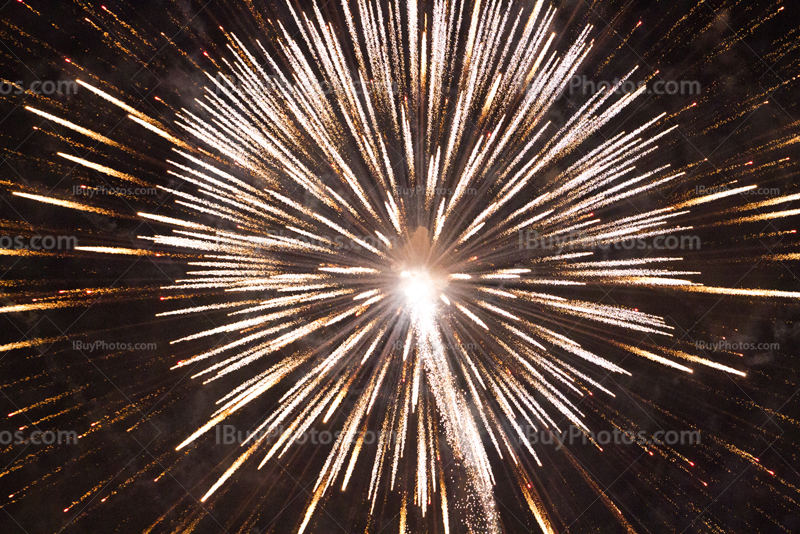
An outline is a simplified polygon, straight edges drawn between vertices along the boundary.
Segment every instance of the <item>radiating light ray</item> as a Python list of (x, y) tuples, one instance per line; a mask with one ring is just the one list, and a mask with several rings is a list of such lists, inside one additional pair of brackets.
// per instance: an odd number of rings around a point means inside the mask
[[(593, 49), (591, 25), (578, 30), (563, 52), (554, 51), (556, 10), (539, 0), (528, 10), (494, 0), (471, 2), (342, 0), (345, 27), (337, 27), (326, 6), (286, 4), (298, 32), (279, 20), (268, 21), (277, 36), (268, 48), (221, 30), (228, 42), (223, 73), (204, 72), (211, 84), (192, 109), (180, 108), (174, 127), (83, 81), (77, 83), (120, 110), (149, 138), (171, 145), (175, 161), (167, 160), (170, 187), (158, 186), (170, 199), (168, 216), (148, 207), (136, 215), (160, 230), (139, 238), (155, 251), (101, 245), (76, 247), (77, 251), (125, 256), (190, 256), (192, 270), (158, 288), (167, 292), (194, 291), (226, 300), (157, 313), (157, 318), (214, 313), (213, 327), (171, 340), (195, 354), (174, 364), (207, 383), (227, 377), (241, 380), (219, 399), (210, 418), (175, 447), (183, 451), (217, 425), (279, 387), (279, 402), (241, 452), (202, 496), (205, 503), (247, 462), (259, 457), (258, 469), (284, 456), (315, 422), (341, 429), (320, 470), (299, 530), (304, 531), (333, 488), (352, 492), (352, 480), (374, 451), (368, 497), (372, 510), (386, 486), (401, 496), (400, 531), (412, 530), (417, 511), (424, 519), (438, 495), (446, 533), (456, 512), (470, 532), (502, 532), (488, 442), (515, 473), (519, 490), (543, 532), (555, 532), (542, 500), (528, 482), (527, 468), (547, 468), (548, 459), (525, 434), (523, 426), (558, 431), (562, 418), (589, 435), (583, 403), (596, 390), (615, 397), (603, 374), (632, 375), (622, 364), (630, 354), (687, 374), (694, 370), (662, 354), (744, 378), (744, 372), (703, 357), (660, 346), (678, 337), (666, 318), (588, 296), (597, 287), (640, 291), (691, 292), (754, 298), (799, 298), (800, 292), (706, 286), (696, 281), (704, 272), (677, 269), (684, 257), (641, 257), (605, 260), (599, 252), (564, 252), (677, 233), (695, 228), (692, 208), (753, 191), (753, 184), (669, 204), (659, 194), (695, 172), (650, 164), (649, 158), (677, 127), (665, 113), (605, 139), (606, 125), (625, 117), (647, 91), (644, 87), (620, 97), (617, 90), (637, 69), (582, 102), (560, 125), (544, 121)], [(37, 194), (14, 192), (22, 199), (122, 219), (125, 213)], [(85, 305), (71, 292), (59, 300), (6, 305), (0, 314)], [(30, 112), (106, 145), (127, 150), (126, 146), (51, 114), (29, 107)], [(136, 175), (61, 152), (67, 160), (116, 179), (145, 184)], [(439, 457), (446, 444), (467, 484), (454, 491)], [(711, 223), (736, 224), (794, 217), (800, 210), (790, 209)], [(522, 254), (527, 231), (559, 246)], [(792, 202), (795, 194), (730, 209), (732, 214)], [(376, 451), (364, 443), (373, 416), (382, 430)], [(595, 491), (628, 531), (633, 529), (596, 484)], [(629, 210), (641, 198), (659, 205), (643, 212)], [(632, 345), (635, 335), (653, 336), (647, 349)], [(768, 255), (774, 261), (798, 259), (796, 253)], [(36, 346), (38, 341), (4, 345), (9, 350)], [(274, 442), (266, 437), (286, 424)], [(588, 337), (605, 351), (583, 344)], [(209, 338), (223, 341), (208, 349)]]

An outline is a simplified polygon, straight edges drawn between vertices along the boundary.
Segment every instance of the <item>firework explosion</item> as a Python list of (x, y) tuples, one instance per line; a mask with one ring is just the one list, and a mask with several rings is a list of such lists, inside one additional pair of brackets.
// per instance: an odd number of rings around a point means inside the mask
[[(790, 233), (770, 223), (798, 215), (791, 192), (750, 201), (758, 176), (796, 172), (782, 150), (798, 139), (790, 127), (759, 146), (759, 169), (724, 160), (728, 174), (693, 163), (676, 167), (662, 145), (676, 142), (681, 115), (698, 106), (692, 101), (676, 112), (643, 113), (649, 84), (621, 92), (643, 69), (633, 66), (596, 92), (571, 100), (565, 97), (574, 79), (597, 55), (591, 15), (567, 41), (556, 39), (558, 9), (543, 0), (524, 6), (506, 2), (389, 2), (362, 0), (325, 8), (286, 3), (275, 18), (254, 17), (262, 31), (241, 33), (220, 27), (217, 54), (202, 53), (207, 65), (192, 72), (197, 98), (160, 111), (143, 108), (84, 66), (75, 80), (86, 99), (129, 122), (148, 145), (164, 146), (162, 161), (62, 104), (25, 102), (26, 112), (50, 125), (56, 138), (76, 149), (56, 156), (106, 183), (157, 191), (160, 201), (138, 206), (135, 195), (118, 195), (124, 206), (93, 197), (69, 200), (45, 187), (4, 181), (17, 204), (139, 224), (130, 243), (96, 234), (64, 253), (27, 248), (2, 250), (9, 257), (139, 258), (183, 269), (165, 285), (79, 287), (52, 292), (21, 289), (0, 312), (15, 314), (90, 307), (100, 298), (120, 302), (161, 300), (155, 323), (192, 319), (185, 336), (162, 331), (164, 353), (146, 373), (166, 371), (192, 378), (192, 392), (225, 390), (190, 430), (168, 435), (171, 445), (126, 481), (108, 476), (65, 502), (72, 526), (138, 479), (171, 476), (177, 462), (192, 462), (223, 424), (254, 411), (239, 449), (205, 469), (214, 476), (194, 481), (194, 511), (174, 517), (167, 511), (147, 531), (220, 529), (227, 520), (205, 508), (229, 490), (240, 491), (248, 471), (280, 473), (317, 427), (336, 432), (301, 493), (306, 504), (288, 528), (309, 533), (336, 492), (360, 496), (350, 505), (359, 529), (412, 531), (503, 532), (510, 528), (497, 494), (512, 490), (530, 528), (555, 533), (572, 525), (548, 479), (569, 464), (623, 530), (638, 531), (630, 516), (567, 447), (546, 451), (538, 436), (563, 436), (574, 429), (584, 443), (603, 453), (597, 430), (638, 428), (632, 419), (614, 409), (621, 395), (670, 417), (670, 411), (618, 386), (639, 373), (672, 379), (706, 368), (704, 376), (748, 379), (748, 366), (725, 351), (698, 351), (671, 313), (648, 313), (653, 298), (698, 299), (704, 294), (780, 306), (794, 303), (800, 292), (777, 289), (774, 284), (711, 284), (694, 250), (673, 250), (704, 229), (771, 221), (751, 239)], [(50, 409), (50, 415), (30, 417), (21, 429), (38, 427), (80, 407), (80, 385), (71, 392), (13, 405), (9, 418)], [(132, 405), (83, 427), (83, 444), (104, 428), (137, 431), (152, 415)], [(649, 456), (657, 455), (706, 488), (708, 484), (682, 449), (650, 441), (630, 445)], [(127, 30), (124, 39), (105, 26), (105, 41), (125, 51), (149, 39), (104, 6), (102, 16)], [(65, 332), (60, 336), (36, 336), (2, 346), (4, 352), (75, 340)], [(716, 179), (716, 188), (702, 195), (673, 194), (687, 179)], [(706, 447), (723, 448), (773, 476), (757, 457), (720, 437)], [(796, 261), (798, 253), (784, 247), (760, 252), (766, 262)], [(10, 491), (10, 505), (38, 492), (32, 480)], [(0, 478), (37, 463), (41, 452), (11, 462)], [(796, 487), (782, 479), (778, 489), (787, 507), (795, 506)], [(154, 404), (180, 384), (154, 389)], [(777, 5), (756, 22), (761, 25), (784, 9)], [(132, 264), (108, 261), (123, 277)], [(625, 306), (603, 295), (623, 290)], [(614, 59), (603, 42), (604, 64), (614, 69)], [(255, 528), (260, 516), (254, 514), (240, 524)], [(714, 270), (734, 260), (714, 257)], [(71, 395), (78, 403), (54, 411)], [(170, 406), (192, 401), (186, 392)]]

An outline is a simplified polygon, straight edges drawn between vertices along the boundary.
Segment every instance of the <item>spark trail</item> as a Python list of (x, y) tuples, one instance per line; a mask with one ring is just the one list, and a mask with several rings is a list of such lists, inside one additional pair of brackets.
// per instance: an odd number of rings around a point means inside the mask
[[(616, 332), (648, 334), (661, 341), (674, 337), (674, 328), (663, 317), (580, 297), (585, 285), (632, 286), (641, 291), (693, 292), (745, 297), (798, 299), (800, 292), (709, 286), (693, 281), (702, 272), (675, 268), (684, 258), (669, 255), (610, 261), (592, 257), (591, 246), (676, 235), (693, 228), (682, 224), (695, 206), (737, 194), (753, 186), (606, 219), (609, 210), (680, 181), (685, 174), (666, 165), (644, 169), (641, 164), (672, 131), (662, 114), (605, 138), (603, 128), (642, 97), (645, 87), (620, 97), (607, 87), (586, 100), (559, 128), (545, 118), (591, 50), (592, 26), (585, 27), (566, 50), (553, 49), (555, 9), (542, 0), (527, 10), (502, 1), (406, 3), (361, 0), (340, 3), (346, 28), (336, 28), (316, 5), (303, 13), (286, 4), (300, 33), (294, 36), (281, 21), (270, 22), (281, 38), (270, 47), (228, 33), (225, 73), (205, 73), (210, 83), (194, 108), (181, 109), (174, 130), (86, 81), (79, 84), (128, 113), (129, 119), (174, 147), (170, 175), (190, 187), (166, 188), (183, 215), (137, 214), (165, 232), (140, 238), (147, 246), (197, 255), (185, 277), (161, 289), (224, 291), (240, 299), (222, 304), (179, 308), (159, 315), (181, 315), (230, 308), (228, 323), (171, 341), (174, 346), (224, 333), (236, 339), (177, 362), (173, 368), (203, 366), (193, 376), (208, 383), (235, 373), (242, 382), (221, 399), (208, 421), (176, 446), (185, 449), (222, 422), (279, 387), (286, 387), (280, 402), (220, 478), (206, 489), (205, 502), (247, 463), (281, 457), (312, 426), (334, 418), (342, 428), (319, 474), (299, 532), (306, 530), (321, 502), (336, 488), (346, 489), (357, 465), (371, 462), (369, 499), (373, 508), (382, 488), (402, 492), (402, 525), (407, 523), (411, 507), (437, 512), (451, 533), (455, 494), (445, 487), (446, 469), (437, 459), (445, 445), (466, 477), (465, 519), (471, 531), (498, 533), (502, 528), (493, 488), (498, 481), (488, 456), (489, 447), (522, 474), (522, 454), (548, 469), (522, 427), (560, 430), (557, 421), (567, 421), (589, 434), (578, 399), (598, 389), (613, 398), (613, 393), (576, 368), (588, 364), (604, 374), (628, 375), (620, 353), (661, 365), (673, 372), (692, 373), (691, 363), (743, 377), (744, 371), (699, 356), (657, 346), (642, 348), (612, 340)], [(16, 191), (17, 196), (56, 207), (123, 217), (93, 205)], [(589, 351), (570, 335), (573, 323), (593, 324), (608, 351)], [(535, 489), (520, 481), (527, 504), (544, 533), (554, 529)], [(29, 107), (30, 111), (98, 142), (117, 147), (117, 143), (69, 120)], [(520, 249), (521, 236), (531, 232), (558, 245), (558, 251)], [(69, 156), (74, 162), (133, 183), (147, 183), (106, 165)], [(80, 247), (86, 253), (141, 256), (151, 254), (143, 248)], [(376, 419), (382, 431), (376, 450), (363, 446), (364, 434)], [(795, 215), (785, 210), (739, 218), (738, 223)], [(413, 465), (414, 480), (402, 480), (401, 462)], [(296, 348), (312, 335), (323, 342), (313, 349)], [(22, 308), (70, 306), (56, 301)], [(558, 163), (560, 171), (545, 182), (544, 175)], [(464, 349), (473, 339), (481, 350)]]

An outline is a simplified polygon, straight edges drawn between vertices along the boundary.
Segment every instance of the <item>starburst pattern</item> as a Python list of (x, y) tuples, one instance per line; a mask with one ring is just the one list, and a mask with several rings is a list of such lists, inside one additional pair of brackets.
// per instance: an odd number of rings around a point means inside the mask
[[(643, 164), (674, 131), (664, 114), (647, 118), (630, 130), (603, 134), (610, 121), (642, 99), (647, 86), (620, 97), (618, 90), (636, 70), (589, 98), (559, 124), (547, 118), (592, 48), (592, 26), (585, 27), (565, 50), (553, 49), (555, 9), (542, 0), (524, 9), (500, 1), (399, 3), (362, 0), (340, 3), (341, 26), (315, 6), (304, 11), (286, 4), (299, 33), (292, 35), (280, 19), (269, 23), (280, 37), (272, 47), (230, 33), (220, 71), (208, 73), (204, 97), (179, 112), (174, 131), (94, 84), (79, 80), (80, 86), (129, 114), (128, 118), (174, 147), (169, 173), (180, 186), (158, 186), (175, 200), (172, 217), (142, 210), (136, 216), (170, 232), (140, 237), (142, 248), (82, 246), (83, 253), (190, 256), (186, 277), (160, 289), (228, 294), (224, 302), (161, 311), (158, 318), (227, 310), (227, 323), (171, 341), (174, 346), (227, 333), (232, 340), (175, 363), (174, 369), (202, 367), (191, 376), (206, 383), (235, 377), (239, 384), (217, 402), (217, 410), (176, 448), (181, 451), (235, 414), (258, 404), (264, 394), (289, 383), (278, 404), (245, 442), (243, 451), (205, 492), (204, 502), (250, 461), (259, 469), (287, 452), (314, 425), (325, 424), (347, 404), (340, 431), (319, 474), (299, 531), (305, 532), (319, 503), (335, 488), (346, 489), (359, 463), (370, 467), (366, 510), (372, 511), (385, 491), (402, 493), (401, 532), (405, 530), (412, 501), (423, 517), (434, 507), (448, 532), (454, 505), (460, 508), (470, 532), (502, 532), (494, 494), (499, 478), (488, 452), (501, 458), (543, 532), (555, 531), (525, 466), (547, 470), (526, 430), (561, 433), (567, 423), (592, 436), (580, 404), (593, 390), (613, 402), (614, 392), (603, 385), (603, 375), (630, 375), (618, 354), (652, 361), (674, 372), (691, 373), (697, 365), (744, 378), (743, 370), (667, 344), (675, 330), (663, 317), (620, 305), (595, 302), (586, 288), (626, 286), (642, 294), (660, 291), (797, 299), (800, 293), (759, 288), (748, 289), (707, 286), (695, 281), (701, 271), (681, 269), (682, 256), (631, 253), (624, 259), (606, 259), (596, 252), (612, 244), (682, 235), (693, 228), (683, 223), (697, 206), (736, 196), (757, 187), (751, 184), (673, 203), (659, 202), (660, 190), (679, 182), (687, 171)], [(739, 213), (791, 202), (799, 195), (785, 195), (740, 207), (731, 223), (790, 217), (797, 209), (753, 215)], [(121, 215), (88, 203), (19, 191), (15, 195), (54, 206), (103, 215)], [(31, 112), (97, 142), (119, 148), (123, 145), (65, 118), (29, 106)], [(139, 186), (148, 183), (107, 163), (59, 154), (77, 165)], [(447, 469), (439, 461), (444, 446), (466, 476), (459, 498), (448, 495)], [(2, 308), (12, 312), (70, 305), (70, 294), (60, 300)], [(590, 334), (603, 351), (584, 348), (574, 333)], [(376, 447), (365, 447), (365, 435), (380, 430)], [(647, 334), (645, 344), (625, 341), (631, 333)], [(658, 206), (640, 211), (632, 204)]]

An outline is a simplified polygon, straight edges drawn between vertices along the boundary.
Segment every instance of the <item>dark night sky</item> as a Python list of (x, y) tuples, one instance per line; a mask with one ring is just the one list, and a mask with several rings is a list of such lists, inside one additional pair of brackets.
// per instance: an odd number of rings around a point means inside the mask
[[(87, 430), (94, 421), (103, 423), (78, 444), (40, 453), (18, 445), (0, 447), (0, 532), (140, 532), (162, 517), (152, 532), (177, 531), (198, 520), (197, 532), (295, 532), (329, 448), (302, 444), (258, 472), (251, 461), (204, 507), (197, 501), (237, 457), (236, 445), (215, 445), (212, 434), (185, 452), (173, 448), (207, 420), (217, 401), (242, 381), (238, 374), (206, 386), (170, 368), (175, 362), (218, 345), (224, 335), (172, 347), (168, 342), (221, 323), (226, 311), (166, 319), (153, 315), (187, 305), (185, 299), (158, 300), (180, 294), (157, 290), (190, 271), (182, 259), (70, 255), (30, 259), (0, 255), (0, 281), (29, 281), (0, 285), (0, 306), (27, 303), (63, 290), (110, 287), (127, 289), (115, 296), (85, 296), (86, 306), (2, 315), (0, 344), (65, 335), (70, 339), (0, 355), (0, 414), (67, 393), (57, 401), (29, 412), (32, 420), (70, 408), (41, 428)], [(662, 317), (690, 340), (778, 343), (781, 349), (747, 351), (731, 365), (748, 370), (744, 380), (702, 367), (689, 377), (641, 359), (624, 361), (633, 377), (614, 378), (609, 387), (626, 392), (609, 401), (596, 395), (585, 403), (587, 427), (607, 430), (612, 416), (646, 430), (700, 428), (704, 447), (678, 446), (676, 450), (697, 464), (696, 471), (628, 445), (600, 452), (589, 444), (569, 449), (640, 532), (711, 532), (714, 523), (731, 532), (798, 532), (798, 454), (800, 306), (791, 302), (614, 288), (609, 294), (597, 286), (580, 297), (634, 307)], [(660, 80), (697, 80), (703, 89), (701, 95), (647, 95), (606, 126), (608, 132), (628, 131), (661, 113), (676, 114), (695, 101), (699, 103), (670, 122), (679, 126), (642, 165), (651, 169), (667, 163), (675, 170), (708, 158), (691, 178), (637, 203), (641, 211), (688, 198), (698, 186), (711, 187), (736, 179), (789, 194), (798, 192), (796, 165), (775, 166), (748, 173), (739, 167), (750, 160), (798, 159), (797, 144), (761, 156), (758, 148), (798, 130), (798, 85), (787, 84), (769, 96), (770, 105), (749, 112), (755, 96), (800, 73), (800, 7), (797, 2), (665, 2), (564, 0), (557, 3), (555, 50), (563, 51), (587, 23), (594, 25), (595, 47), (578, 73), (593, 81), (612, 80), (637, 65), (636, 82), (658, 69)], [(261, 39), (267, 48), (273, 35), (243, 3), (215, 1), (107, 1), (106, 7), (150, 44), (146, 45), (93, 3), (30, 0), (0, 4), (0, 79), (19, 81), (85, 79), (168, 124), (180, 107), (192, 108), (206, 81), (197, 67), (215, 71), (203, 52), (218, 60), (226, 54), (220, 25), (246, 42)], [(134, 247), (164, 228), (144, 223), (135, 216), (172, 200), (164, 193), (131, 199), (103, 197), (96, 204), (127, 215), (125, 219), (57, 209), (10, 195), (28, 186), (71, 200), (74, 185), (101, 185), (99, 175), (56, 156), (76, 149), (53, 132), (64, 132), (23, 108), (28, 105), (74, 120), (132, 148), (139, 156), (87, 142), (76, 151), (114, 164), (156, 184), (174, 187), (176, 180), (165, 173), (173, 151), (85, 89), (71, 95), (0, 95), (0, 211), (4, 235), (76, 235), (80, 245)], [(708, 285), (800, 291), (797, 262), (759, 262), (763, 254), (796, 252), (796, 235), (744, 240), (742, 235), (795, 229), (796, 219), (786, 218), (763, 224), (696, 229), (704, 247), (686, 254), (681, 270), (703, 270), (695, 279)], [(623, 530), (564, 453), (541, 447), (543, 468), (524, 460), (559, 532), (615, 532)], [(315, 516), (315, 533), (364, 532), (371, 461), (360, 461), (349, 492), (337, 492)], [(538, 531), (509, 466), (490, 448), (506, 532)], [(292, 384), (285, 384), (259, 399), (256, 408), (237, 414), (231, 423), (244, 430), (260, 422)], [(373, 531), (396, 532), (399, 500), (394, 492), (374, 510)], [(78, 352), (70, 342), (156, 343), (156, 350)], [(745, 203), (742, 197), (698, 207), (683, 224), (709, 225), (721, 210)], [(558, 100), (547, 118), (561, 125), (588, 96), (571, 93)], [(294, 27), (286, 8), (270, 2), (254, 2), (261, 19), (279, 19)], [(786, 484), (773, 479), (723, 446), (724, 441), (756, 456)], [(616, 362), (624, 358), (581, 330), (575, 339)], [(194, 305), (215, 303), (231, 297), (217, 292), (190, 296)], [(535, 186), (541, 191), (568, 162), (546, 171)], [(774, 13), (782, 5), (786, 11), (748, 33), (752, 20)], [(606, 209), (607, 219), (631, 214), (629, 205)], [(0, 431), (16, 431), (19, 418), (0, 418)], [(664, 37), (686, 14), (692, 22), (670, 36)], [(335, 21), (340, 15), (337, 1), (322, 10)], [(611, 250), (603, 259), (636, 257), (627, 251)], [(2, 472), (30, 454), (37, 454), (13, 472)], [(325, 340), (310, 338), (297, 348), (317, 347)], [(789, 44), (778, 51), (774, 42), (782, 35)], [(339, 429), (345, 418), (338, 414), (329, 425)], [(105, 39), (85, 18), (109, 32)], [(345, 414), (356, 400), (350, 397), (341, 408)], [(626, 343), (644, 338), (625, 333)], [(589, 374), (593, 367), (575, 364)]]

